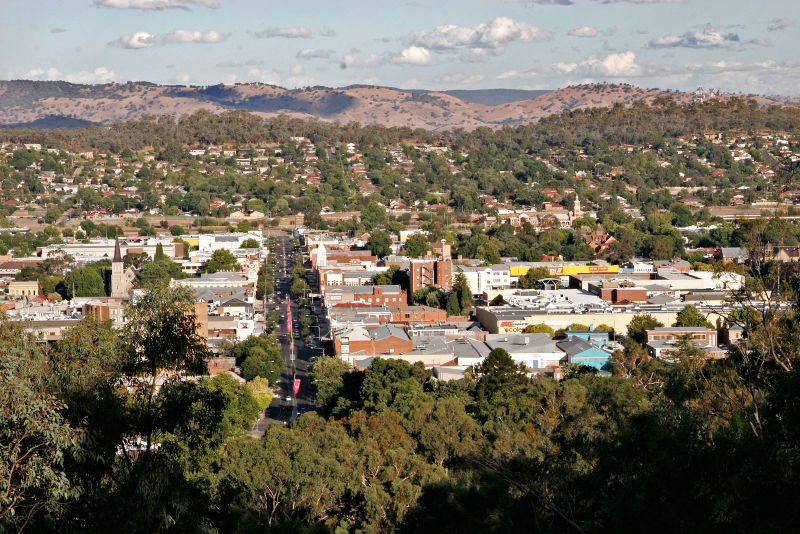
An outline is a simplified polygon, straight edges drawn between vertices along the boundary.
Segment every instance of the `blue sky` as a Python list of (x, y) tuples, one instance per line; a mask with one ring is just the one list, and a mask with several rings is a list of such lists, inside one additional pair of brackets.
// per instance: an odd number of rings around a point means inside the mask
[(800, 0), (462, 0), (412, 1), (310, 0), (286, 2), (268, 0), (3, 0), (4, 22), (0, 24), (0, 46), (5, 52), (0, 67), (1, 79), (61, 79), (82, 83), (139, 80), (178, 84), (208, 84), (242, 82), (265, 82), (293, 88), (314, 85), (339, 86), (360, 83), (409, 88), (446, 89), (510, 88), (551, 89), (591, 81), (623, 82), (640, 86), (692, 90), (699, 85), (720, 88), (726, 92), (800, 94)]

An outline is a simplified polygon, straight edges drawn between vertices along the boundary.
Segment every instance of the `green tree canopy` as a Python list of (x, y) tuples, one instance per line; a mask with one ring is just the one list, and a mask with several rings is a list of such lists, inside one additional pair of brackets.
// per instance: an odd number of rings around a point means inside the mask
[(682, 310), (677, 314), (676, 321), (673, 325), (675, 327), (697, 327), (714, 329), (714, 326), (707, 319), (704, 315), (699, 312), (695, 306), (691, 305), (686, 305), (683, 310)]
[(204, 271), (208, 273), (214, 273), (220, 271), (238, 271), (240, 267), (235, 256), (229, 251), (225, 249), (220, 249), (213, 252), (211, 257), (203, 267)]
[(382, 258), (391, 254), (391, 245), (392, 241), (390, 236), (386, 232), (378, 230), (374, 230), (370, 235), (369, 239), (366, 244), (367, 248), (371, 251), (372, 254), (380, 258)]
[(415, 233), (408, 238), (405, 243), (405, 254), (410, 257), (415, 258), (423, 257), (430, 249), (427, 237), (423, 234), (419, 233)]
[(64, 281), (65, 295), (67, 299), (71, 299), (75, 297), (87, 297), (106, 296), (104, 279), (93, 266), (85, 266), (73, 270), (68, 274)]
[(643, 345), (645, 338), (645, 331), (665, 326), (654, 317), (648, 314), (634, 316), (627, 328), (627, 333), (630, 338)]

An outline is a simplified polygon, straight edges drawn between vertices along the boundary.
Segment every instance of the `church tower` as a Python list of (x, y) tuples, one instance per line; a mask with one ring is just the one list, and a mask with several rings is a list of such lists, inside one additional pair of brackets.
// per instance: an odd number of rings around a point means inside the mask
[(127, 297), (127, 286), (123, 269), (124, 265), (120, 250), (119, 240), (116, 237), (114, 256), (112, 260), (110, 286), (110, 297)]
[(579, 199), (577, 195), (576, 196), (574, 202), (572, 215), (573, 219), (576, 219), (582, 216), (581, 204)]

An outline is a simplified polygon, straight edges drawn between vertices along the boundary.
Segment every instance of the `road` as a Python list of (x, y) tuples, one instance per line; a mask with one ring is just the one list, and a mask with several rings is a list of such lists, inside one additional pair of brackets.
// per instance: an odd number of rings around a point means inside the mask
[[(310, 358), (315, 355), (319, 355), (320, 351), (307, 348), (299, 335), (300, 327), (298, 319), (298, 310), (297, 299), (292, 299), (290, 294), (292, 262), (294, 253), (291, 249), (291, 237), (283, 235), (277, 237), (277, 262), (275, 274), (275, 296), (281, 300), (279, 307), (280, 313), (279, 326), (276, 332), (279, 341), (285, 366), (276, 389), (276, 395), (266, 412), (254, 425), (250, 435), (254, 437), (261, 437), (269, 424), (287, 424), (293, 422), (303, 413), (315, 409), (312, 389), (307, 374), (310, 367)], [(294, 355), (292, 354), (290, 341), (288, 337), (286, 321), (287, 313), (287, 306), (292, 306), (293, 330), (296, 334)], [(292, 391), (294, 378), (300, 379), (300, 389), (296, 397)], [(292, 363), (295, 367), (294, 376), (292, 372)]]

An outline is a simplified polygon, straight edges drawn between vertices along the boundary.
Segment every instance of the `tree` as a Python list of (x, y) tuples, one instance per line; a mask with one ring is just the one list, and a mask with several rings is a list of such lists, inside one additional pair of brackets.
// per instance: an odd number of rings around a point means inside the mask
[(525, 333), (544, 333), (548, 334), (552, 338), (555, 333), (554, 329), (547, 325), (542, 323), (538, 324), (529, 325), (524, 328), (522, 332)]
[(206, 370), (205, 360), (208, 354), (206, 342), (200, 335), (195, 312), (195, 299), (191, 291), (184, 288), (170, 288), (166, 286), (155, 286), (139, 295), (134, 303), (128, 306), (126, 313), (127, 322), (123, 331), (128, 358), (126, 370), (130, 380), (144, 382), (146, 395), (155, 395), (155, 384), (159, 372), (188, 372), (202, 375)]
[(142, 286), (151, 286), (168, 284), (172, 279), (181, 279), (184, 275), (179, 264), (169, 259), (164, 260), (148, 262), (144, 264), (139, 274)]
[(274, 396), (268, 381), (264, 378), (257, 376), (245, 385), (251, 393), (258, 404), (259, 410), (264, 410), (268, 408)]
[(432, 307), (440, 308), (442, 304), (441, 294), (438, 290), (434, 290), (427, 293), (425, 300), (426, 305)]
[(150, 261), (150, 256), (145, 252), (137, 253), (133, 253), (127, 252), (123, 258), (123, 267), (126, 269), (131, 266), (137, 269), (141, 269), (143, 265), (144, 265)]
[(695, 306), (691, 305), (687, 305), (676, 315), (676, 322), (672, 325), (675, 327), (696, 327), (713, 329), (714, 327), (707, 319), (704, 315), (699, 312)]
[(385, 232), (378, 230), (376, 230), (371, 233), (366, 245), (373, 255), (382, 258), (391, 254), (391, 245), (392, 241), (390, 236)]
[(105, 284), (103, 279), (96, 269), (91, 266), (84, 266), (71, 271), (64, 281), (65, 295), (67, 299), (72, 299), (75, 297), (90, 297), (105, 296)]
[(460, 305), (456, 291), (451, 291), (447, 300), (445, 309), (448, 315), (458, 315), (461, 313), (461, 309)]
[(310, 379), (315, 392), (316, 403), (318, 407), (330, 409), (344, 384), (344, 375), (354, 369), (346, 363), (340, 357), (326, 357), (321, 358), (314, 363), (311, 370)]
[(654, 317), (648, 314), (638, 315), (633, 317), (627, 328), (627, 336), (641, 344), (643, 344), (645, 339), (645, 331), (665, 326)]
[(258, 376), (267, 379), (270, 384), (275, 384), (279, 379), (281, 373), (285, 367), (285, 363), (281, 355), (280, 347), (273, 336), (263, 334), (259, 336), (251, 336), (234, 346), (231, 352), (241, 367), (243, 377), (247, 380), (251, 380)]
[(57, 275), (61, 276), (64, 269), (69, 268), (74, 264), (74, 258), (61, 248), (49, 254), (47, 258), (42, 263), (42, 267), (47, 274), (51, 276)]
[(182, 226), (178, 225), (174, 225), (169, 228), (171, 236), (179, 236), (183, 234), (184, 233), (184, 229)]
[(470, 315), (474, 304), (473, 295), (467, 279), (463, 272), (457, 272), (454, 278), (453, 290), (458, 296), (461, 315)]
[(613, 241), (606, 249), (603, 254), (606, 260), (613, 264), (622, 264), (633, 258), (635, 252), (632, 246), (626, 242), (620, 241)]
[(382, 411), (392, 408), (398, 411), (409, 408), (415, 404), (421, 399), (423, 391), (423, 384), (428, 380), (428, 373), (420, 361), (412, 365), (402, 360), (381, 358), (377, 356), (365, 372), (364, 379), (361, 389), (361, 403), (366, 411)]
[(44, 354), (40, 347), (19, 325), (10, 323), (0, 316), (0, 404), (3, 408), (0, 412), (0, 530), (22, 531), (30, 520), (44, 507), (75, 495), (62, 466), (64, 454), (71, 448), (77, 432), (69, 426), (60, 413), (64, 406), (54, 395), (53, 379)]
[(238, 271), (240, 267), (235, 256), (229, 251), (225, 249), (220, 249), (215, 251), (203, 267), (204, 271), (208, 273), (214, 273), (220, 271)]
[(363, 209), (361, 213), (361, 222), (368, 228), (373, 228), (386, 223), (386, 215), (385, 210), (374, 201), (370, 201)]
[(421, 233), (415, 233), (408, 238), (405, 244), (405, 252), (407, 256), (414, 258), (419, 258), (424, 256), (430, 249), (430, 247), (426, 236)]
[(164, 261), (169, 259), (164, 252), (162, 244), (159, 242), (157, 245), (153, 260), (154, 261)]
[(543, 267), (532, 267), (519, 278), (519, 281), (517, 287), (524, 289), (536, 288), (540, 279), (552, 278), (547, 268)]
[(239, 247), (241, 249), (257, 249), (261, 247), (261, 245), (258, 240), (252, 238), (248, 238), (241, 243)]

